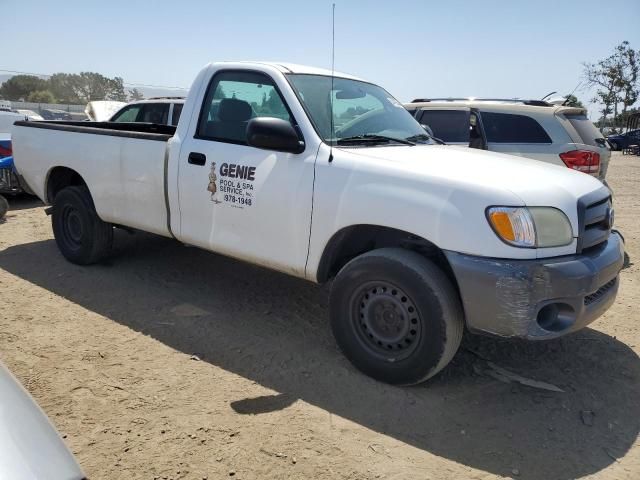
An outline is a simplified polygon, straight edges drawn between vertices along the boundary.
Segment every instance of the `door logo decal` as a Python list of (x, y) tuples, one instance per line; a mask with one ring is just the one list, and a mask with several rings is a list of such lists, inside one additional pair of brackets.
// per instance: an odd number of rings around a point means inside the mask
[(211, 201), (217, 204), (222, 203), (216, 198), (217, 188), (216, 182), (217, 180), (217, 176), (215, 171), (216, 163), (212, 162), (210, 171), (209, 176), (209, 181), (207, 189), (211, 194)]
[[(236, 208), (243, 208), (253, 206), (255, 201), (254, 196), (254, 183), (256, 170), (256, 166), (248, 166), (224, 163), (221, 165), (217, 175), (216, 171), (216, 163), (212, 162), (211, 169), (208, 176), (209, 180), (207, 189), (211, 194), (211, 201), (215, 204), (225, 203)], [(221, 192), (221, 199), (218, 198), (218, 192)], [(223, 177), (218, 181), (218, 174)]]

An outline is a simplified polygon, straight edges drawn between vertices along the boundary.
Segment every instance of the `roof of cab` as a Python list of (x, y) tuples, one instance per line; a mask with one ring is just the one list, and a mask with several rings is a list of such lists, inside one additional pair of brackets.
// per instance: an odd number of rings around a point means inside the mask
[[(328, 76), (332, 75), (332, 71), (328, 69), (283, 62), (255, 61), (241, 61), (239, 62), (217, 62), (213, 65), (238, 64), (262, 66), (267, 65), (277, 69), (284, 74), (308, 74)], [(363, 81), (362, 79), (346, 73), (335, 71), (332, 76), (344, 78)]]

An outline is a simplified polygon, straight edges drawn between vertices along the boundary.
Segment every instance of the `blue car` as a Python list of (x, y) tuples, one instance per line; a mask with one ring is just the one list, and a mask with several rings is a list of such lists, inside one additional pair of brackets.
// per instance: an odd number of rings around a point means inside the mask
[(8, 210), (9, 206), (7, 200), (1, 195), (5, 190), (4, 186), (6, 182), (5, 181), (5, 176), (9, 176), (11, 171), (13, 173), (13, 158), (10, 156), (3, 156), (3, 154), (10, 150), (6, 149), (5, 141), (0, 141), (0, 221), (2, 220)]
[(640, 128), (635, 130), (631, 130), (623, 134), (610, 135), (606, 138), (611, 145), (612, 150), (621, 150), (629, 147), (629, 145), (640, 145)]

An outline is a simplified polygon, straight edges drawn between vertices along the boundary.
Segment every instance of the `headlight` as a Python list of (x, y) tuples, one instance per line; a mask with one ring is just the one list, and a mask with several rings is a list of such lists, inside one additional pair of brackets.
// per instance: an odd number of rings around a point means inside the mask
[(502, 240), (511, 245), (519, 247), (532, 248), (556, 247), (570, 244), (573, 239), (573, 233), (569, 220), (563, 212), (555, 208), (549, 207), (489, 207), (487, 211), (487, 217), (494, 231)]

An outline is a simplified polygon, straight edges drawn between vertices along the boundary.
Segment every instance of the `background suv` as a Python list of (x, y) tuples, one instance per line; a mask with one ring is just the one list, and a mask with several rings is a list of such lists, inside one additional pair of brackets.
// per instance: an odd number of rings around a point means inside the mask
[(610, 151), (604, 138), (600, 132), (587, 117), (585, 109), (558, 105), (536, 100), (452, 99), (417, 99), (404, 106), (422, 124), (430, 127), (436, 137), (447, 143), (500, 152), (530, 158), (571, 168), (597, 177), (604, 181), (610, 157)]
[(163, 124), (176, 126), (178, 122), (185, 100), (185, 97), (155, 97), (149, 99), (132, 102), (122, 108), (113, 115), (109, 121), (114, 122), (142, 122), (158, 124)]

